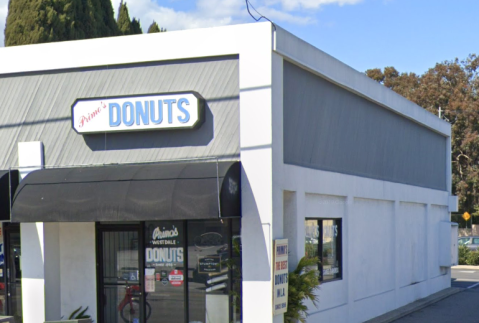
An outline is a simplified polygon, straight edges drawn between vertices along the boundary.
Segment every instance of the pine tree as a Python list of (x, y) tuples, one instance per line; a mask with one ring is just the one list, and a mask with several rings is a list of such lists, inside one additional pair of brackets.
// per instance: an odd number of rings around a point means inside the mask
[(117, 22), (118, 27), (121, 35), (128, 35), (132, 34), (132, 23), (131, 23), (128, 11), (127, 4), (122, 2), (120, 4)]
[(134, 34), (142, 34), (143, 32), (140, 23), (140, 21), (135, 19), (134, 17), (131, 23), (131, 33)]
[(148, 33), (155, 33), (162, 32), (166, 32), (166, 29), (162, 28), (160, 29), (158, 25), (154, 20), (151, 25), (150, 25), (148, 29)]
[(112, 36), (119, 35), (117, 26), (113, 16), (113, 10), (110, 0), (10, 0), (5, 32), (5, 46), (10, 46), (39, 43)]

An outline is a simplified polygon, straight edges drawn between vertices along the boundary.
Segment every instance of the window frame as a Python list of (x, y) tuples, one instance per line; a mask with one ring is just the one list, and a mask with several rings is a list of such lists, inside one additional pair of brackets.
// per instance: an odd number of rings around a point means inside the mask
[[(318, 246), (318, 253), (320, 262), (318, 265), (318, 269), (319, 273), (318, 278), (321, 283), (326, 283), (336, 281), (343, 280), (343, 258), (342, 260), (343, 253), (342, 249), (343, 245), (342, 240), (342, 230), (343, 224), (342, 218), (305, 218), (305, 222), (308, 221), (316, 221), (317, 225), (319, 229)], [(324, 280), (323, 273), (323, 265), (322, 261), (323, 247), (323, 221), (327, 221), (329, 220), (335, 221), (338, 226), (338, 234), (336, 238), (336, 245), (337, 257), (338, 261), (339, 273), (338, 277), (330, 279)], [(306, 251), (306, 245), (305, 248)]]

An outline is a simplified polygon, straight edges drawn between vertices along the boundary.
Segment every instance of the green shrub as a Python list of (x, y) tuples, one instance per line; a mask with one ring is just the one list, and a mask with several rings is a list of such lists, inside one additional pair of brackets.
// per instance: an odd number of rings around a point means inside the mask
[(319, 261), (317, 257), (311, 258), (303, 257), (298, 264), (297, 268), (293, 272), (289, 273), (288, 282), (288, 303), (287, 311), (284, 316), (286, 323), (295, 323), (298, 321), (305, 323), (306, 321), (306, 316), (307, 306), (302, 303), (306, 299), (310, 299), (316, 307), (317, 306), (318, 296), (314, 293), (316, 288), (320, 285), (318, 274), (318, 267)]
[(467, 265), (479, 265), (479, 250), (475, 250), (477, 251), (472, 251), (468, 254), (466, 262)]
[(72, 312), (70, 316), (69, 315), (69, 320), (78, 319), (91, 318), (91, 316), (86, 314), (85, 314), (88, 309), (88, 305), (83, 311), (81, 311), (82, 307), (81, 305), (79, 308)]
[(464, 245), (460, 245), (458, 248), (458, 257), (459, 265), (466, 265), (467, 263), (467, 259), (470, 253), (471, 252), (469, 248)]

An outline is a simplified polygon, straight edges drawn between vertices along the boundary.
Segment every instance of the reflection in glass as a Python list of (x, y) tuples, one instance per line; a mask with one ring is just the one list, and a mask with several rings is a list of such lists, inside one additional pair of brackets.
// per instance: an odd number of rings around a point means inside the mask
[(339, 264), (337, 248), (338, 242), (338, 226), (335, 220), (322, 220), (322, 256), (321, 258), (323, 270), (322, 269), (323, 280), (328, 280), (338, 278), (340, 273), (339, 270)]
[(15, 323), (20, 323), (23, 321), (22, 314), (22, 304), (21, 281), (21, 253), (20, 236), (20, 232), (12, 230), (8, 232), (6, 238), (10, 240), (8, 242), (9, 246), (8, 255), (9, 256), (8, 263), (7, 277), (8, 285), (8, 290), (10, 294), (9, 301), (9, 315), (14, 316)]
[(318, 255), (319, 247), (318, 249), (319, 237), (319, 231), (318, 220), (306, 220), (305, 225), (306, 232), (305, 237), (305, 256), (309, 258), (318, 257), (319, 259), (319, 253)]
[(231, 301), (233, 306), (232, 311), (232, 322), (237, 323), (242, 322), (242, 260), (241, 262), (242, 252), (241, 236), (240, 227), (240, 221), (235, 219), (231, 221), (232, 232), (231, 253), (231, 273), (232, 277), (231, 292), (232, 297)]
[(231, 232), (227, 221), (192, 221), (187, 223), (188, 241), (188, 285), (189, 307), (189, 322), (221, 323), (230, 322), (230, 272), (228, 262), (230, 258), (230, 251), (229, 246), (231, 238)]
[(145, 223), (145, 290), (147, 313), (148, 315), (148, 307), (151, 307), (151, 317), (146, 321), (154, 323), (158, 322), (179, 323), (185, 323), (185, 294), (184, 233), (182, 221), (150, 221)]
[(103, 290), (103, 322), (114, 323), (126, 322), (129, 323), (140, 323), (141, 285), (139, 279), (139, 264), (138, 231), (107, 231), (102, 233), (102, 248), (103, 252), (102, 256)]
[(341, 278), (341, 252), (340, 248), (341, 244), (341, 219), (307, 219), (305, 222), (305, 257), (317, 257), (320, 261), (319, 267), (320, 275), (320, 280), (323, 281)]

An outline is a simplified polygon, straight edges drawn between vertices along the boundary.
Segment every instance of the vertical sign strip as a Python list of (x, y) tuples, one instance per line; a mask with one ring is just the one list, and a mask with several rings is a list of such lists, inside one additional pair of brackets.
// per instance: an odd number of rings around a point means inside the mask
[(279, 315), (284, 313), (287, 311), (288, 297), (288, 239), (279, 239), (274, 241), (274, 271), (273, 292), (273, 304), (274, 306), (273, 315)]

